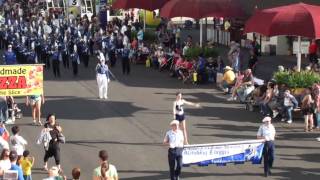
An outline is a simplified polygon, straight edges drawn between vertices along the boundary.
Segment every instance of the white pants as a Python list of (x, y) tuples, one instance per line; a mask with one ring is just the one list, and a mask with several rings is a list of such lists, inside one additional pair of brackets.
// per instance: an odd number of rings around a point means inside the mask
[(101, 98), (103, 98), (107, 99), (108, 97), (108, 80), (106, 74), (99, 74), (98, 72), (97, 77), (97, 81), (99, 92), (99, 98), (103, 99)]

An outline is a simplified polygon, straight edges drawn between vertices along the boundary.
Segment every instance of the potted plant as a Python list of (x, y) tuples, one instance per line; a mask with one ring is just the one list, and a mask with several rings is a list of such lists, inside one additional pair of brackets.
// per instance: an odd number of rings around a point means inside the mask
[(290, 88), (293, 94), (297, 95), (301, 94), (304, 90), (306, 88), (312, 87), (315, 83), (319, 83), (320, 81), (320, 74), (317, 73), (312, 71), (303, 71), (299, 72), (291, 71), (279, 71), (275, 73), (274, 73), (273, 77), (277, 83), (277, 84), (281, 85), (284, 84), (289, 88)]

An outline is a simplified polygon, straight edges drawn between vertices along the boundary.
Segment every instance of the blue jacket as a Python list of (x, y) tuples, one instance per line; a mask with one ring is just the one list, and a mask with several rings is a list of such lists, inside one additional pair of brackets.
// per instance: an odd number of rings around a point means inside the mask
[(13, 52), (6, 51), (4, 54), (4, 60), (6, 65), (12, 65), (17, 64), (16, 56), (17, 55)]
[(18, 180), (24, 180), (23, 173), (23, 172), (20, 166), (19, 166), (15, 164), (11, 164), (11, 166), (10, 170), (16, 170), (18, 173)]

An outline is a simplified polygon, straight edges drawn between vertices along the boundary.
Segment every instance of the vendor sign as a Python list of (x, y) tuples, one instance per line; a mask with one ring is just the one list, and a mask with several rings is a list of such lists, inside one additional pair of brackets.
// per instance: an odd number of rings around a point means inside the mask
[(187, 166), (193, 164), (201, 166), (206, 166), (210, 164), (224, 165), (227, 163), (234, 163), (238, 164), (250, 161), (254, 164), (261, 164), (262, 153), (264, 145), (264, 140), (252, 140), (250, 141), (243, 141), (223, 143), (208, 144), (190, 145), (185, 146), (183, 150), (183, 165)]
[(0, 67), (0, 96), (17, 96), (36, 95), (43, 94), (43, 65), (3, 65), (1, 66)]

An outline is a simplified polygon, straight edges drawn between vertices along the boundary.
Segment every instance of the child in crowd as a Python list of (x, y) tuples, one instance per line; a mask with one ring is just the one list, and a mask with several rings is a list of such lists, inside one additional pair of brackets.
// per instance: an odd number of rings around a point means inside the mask
[(34, 157), (30, 157), (30, 152), (27, 150), (26, 149), (23, 153), (23, 157), (20, 160), (20, 164), (23, 171), (24, 180), (32, 180), (32, 166), (33, 168), (35, 158)]

